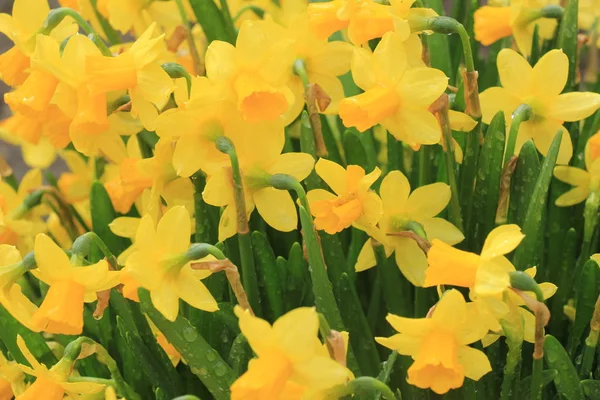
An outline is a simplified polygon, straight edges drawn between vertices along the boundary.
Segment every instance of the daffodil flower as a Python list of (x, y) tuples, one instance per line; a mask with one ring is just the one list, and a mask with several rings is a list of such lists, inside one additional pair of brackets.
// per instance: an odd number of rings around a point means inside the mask
[[(532, 109), (533, 117), (521, 123), (518, 133), (515, 150), (516, 154), (527, 140), (532, 139), (538, 151), (545, 156), (556, 133), (560, 130), (564, 131), (563, 121), (576, 121), (586, 118), (600, 107), (600, 94), (589, 92), (573, 92), (561, 94), (567, 82), (569, 64), (567, 56), (560, 50), (551, 50), (542, 57), (532, 69), (526, 59), (511, 49), (502, 49), (497, 58), (497, 63), (502, 87), (493, 87), (486, 90), (480, 95), (483, 121), (489, 124), (497, 111), (503, 111), (509, 127), (512, 113), (523, 103)], [(557, 162), (566, 165), (572, 157), (573, 147), (569, 134), (563, 134)]]
[(557, 198), (555, 204), (561, 207), (571, 206), (585, 201), (591, 193), (600, 191), (600, 147), (597, 145), (600, 140), (600, 134), (597, 133), (588, 140), (585, 151), (585, 162), (586, 170), (569, 166), (558, 166), (554, 168), (554, 176), (561, 181), (562, 181), (575, 187)]
[[(235, 46), (221, 41), (213, 41), (208, 47), (205, 58), (206, 74), (211, 81), (222, 85), (223, 94), (232, 99), (244, 120), (253, 123), (263, 121), (273, 121), (283, 118), (294, 101), (294, 95), (287, 85), (291, 77), (294, 58), (292, 40), (286, 37), (284, 28), (269, 20), (255, 21), (248, 20), (243, 23), (240, 29)], [(292, 120), (281, 120), (286, 126)]]
[(307, 194), (312, 214), (315, 218), (316, 229), (323, 230), (329, 234), (334, 234), (353, 225), (359, 229), (367, 231), (376, 225), (382, 215), (382, 203), (378, 195), (369, 188), (379, 178), (381, 171), (377, 167), (367, 175), (362, 167), (355, 165), (350, 165), (345, 169), (340, 165), (326, 159), (320, 159), (316, 164), (315, 169), (318, 175), (324, 180), (334, 193), (321, 189), (310, 190)]
[[(412, 237), (394, 236), (394, 234), (410, 230), (410, 223), (417, 223), (421, 225), (429, 240), (440, 240), (450, 245), (457, 244), (463, 240), (464, 236), (459, 229), (442, 218), (436, 217), (448, 204), (451, 196), (450, 187), (444, 183), (436, 183), (420, 187), (411, 192), (410, 183), (401, 171), (391, 171), (383, 180), (380, 187), (380, 192), (383, 208), (383, 213), (379, 222), (379, 229), (368, 232), (384, 245), (388, 257), (394, 251), (397, 264), (405, 277), (416, 286), (422, 286), (425, 279), (425, 271), (427, 267), (427, 257)], [(376, 265), (375, 253), (371, 244), (368, 240), (361, 250), (355, 267), (357, 271), (363, 271)]]
[(24, 380), (25, 376), (15, 361), (10, 361), (2, 354), (0, 354), (0, 398), (5, 399), (11, 399), (18, 395), (26, 390), (26, 385)]
[[(297, 229), (298, 219), (296, 207), (289, 192), (271, 187), (269, 181), (271, 175), (278, 174), (288, 174), (301, 181), (307, 177), (313, 168), (314, 160), (308, 153), (287, 153), (281, 154), (284, 138), (280, 135), (271, 136), (263, 135), (255, 135), (243, 138), (236, 143), (236, 149), (240, 164), (245, 196), (246, 211), (247, 217), (256, 208), (267, 224), (279, 231), (287, 232)], [(219, 226), (219, 242), (232, 236), (237, 232), (237, 218), (232, 176), (229, 168), (222, 168), (208, 178), (203, 194), (203, 198), (207, 204), (225, 207), (221, 215)]]
[(19, 364), (18, 366), (23, 372), (36, 378), (32, 385), (27, 388), (24, 392), (15, 398), (19, 400), (36, 400), (40, 399), (55, 400), (60, 400), (64, 398), (65, 394), (69, 397), (78, 397), (82, 395), (89, 395), (99, 393), (105, 389), (105, 385), (94, 382), (68, 382), (68, 379), (71, 375), (73, 368), (73, 361), (63, 358), (59, 362), (49, 369), (44, 365), (38, 362), (26, 345), (20, 334), (17, 338), (17, 344), (21, 352), (31, 367)]
[(496, 6), (492, 5), (486, 5), (477, 9), (474, 14), (474, 27), (475, 39), (486, 47), (501, 39), (512, 35), (519, 50), (525, 56), (529, 56), (532, 48), (534, 27), (539, 26), (539, 35), (541, 39), (551, 39), (557, 26), (556, 20), (551, 18), (540, 18), (540, 9), (546, 6), (560, 3), (555, 0), (511, 0), (509, 5)]
[(218, 310), (218, 306), (215, 300), (208, 290), (200, 280), (210, 275), (208, 271), (193, 270), (190, 265), (192, 260), (187, 259), (185, 252), (189, 249), (191, 232), (191, 221), (188, 211), (182, 206), (176, 206), (165, 213), (156, 226), (151, 216), (147, 214), (143, 216), (136, 233), (135, 242), (135, 251), (127, 258), (124, 270), (133, 280), (130, 284), (136, 284), (149, 290), (153, 305), (166, 319), (173, 321), (177, 318), (180, 298), (195, 308), (210, 312)]
[(340, 102), (339, 113), (345, 126), (355, 127), (362, 132), (380, 123), (395, 137), (413, 147), (423, 144), (434, 144), (440, 142), (441, 132), (437, 120), (428, 108), (447, 88), (447, 78), (440, 70), (424, 67), (410, 68), (406, 50), (401, 37), (391, 31), (384, 36), (372, 54), (363, 49), (355, 49), (352, 61), (352, 73), (355, 83), (366, 92), (345, 99)]
[[(40, 307), (32, 317), (32, 324), (45, 332), (60, 334), (81, 334), (83, 327), (83, 314), (84, 302), (94, 302), (97, 298), (96, 292), (107, 290), (119, 284), (119, 271), (109, 271), (107, 260), (103, 260), (88, 266), (73, 265), (64, 251), (45, 234), (37, 234), (35, 241), (34, 252), (37, 268), (31, 271), (33, 275), (50, 286), (48, 291)], [(77, 255), (74, 255), (73, 262), (78, 265)]]
[(424, 287), (439, 285), (449, 285), (472, 288), (476, 295), (492, 295), (501, 293), (510, 286), (509, 272), (514, 271), (514, 267), (504, 255), (509, 253), (515, 249), (524, 237), (517, 225), (512, 224), (500, 226), (491, 231), (486, 239), (480, 255), (456, 249), (438, 239), (431, 240), (432, 245), (427, 254), (428, 267), (425, 273)]
[(411, 356), (415, 362), (407, 370), (407, 379), (409, 383), (423, 389), (430, 389), (439, 394), (444, 394), (450, 390), (462, 386), (466, 377), (477, 381), (491, 370), (490, 362), (482, 351), (467, 346), (481, 339), (486, 333), (479, 325), (477, 319), (473, 318), (462, 295), (456, 290), (450, 290), (445, 292), (433, 311), (430, 318), (423, 318), (411, 319), (389, 314), (386, 319), (398, 333), (388, 338), (379, 337), (375, 338), (378, 343), (391, 349), (396, 350), (399, 354)]
[(236, 306), (234, 310), (239, 319), (240, 328), (257, 357), (251, 360), (247, 371), (231, 385), (231, 400), (248, 399), (287, 399), (314, 398), (314, 394), (346, 382), (350, 376), (348, 370), (334, 360), (323, 354), (322, 345), (318, 338), (319, 320), (315, 309), (304, 307), (295, 309), (282, 316), (272, 325), (266, 321), (256, 317)]
[(99, 55), (91, 55), (86, 58), (86, 72), (88, 76), (88, 86), (91, 94), (96, 95), (113, 91), (128, 90), (131, 100), (131, 115), (140, 119), (145, 128), (149, 130), (154, 130), (155, 122), (159, 112), (166, 104), (174, 88), (174, 83), (167, 73), (160, 67), (160, 60), (163, 50), (163, 35), (155, 35), (155, 24), (153, 23), (129, 48), (122, 53), (114, 57), (110, 57)]
[(38, 189), (42, 184), (42, 177), (40, 169), (32, 169), (25, 174), (16, 191), (5, 181), (0, 181), (0, 243), (15, 245), (21, 252), (25, 253), (29, 251), (33, 248), (33, 239), (37, 233), (43, 232), (45, 228), (42, 218), (44, 210), (38, 207), (30, 210), (25, 207), (23, 203), (25, 199), (34, 189)]

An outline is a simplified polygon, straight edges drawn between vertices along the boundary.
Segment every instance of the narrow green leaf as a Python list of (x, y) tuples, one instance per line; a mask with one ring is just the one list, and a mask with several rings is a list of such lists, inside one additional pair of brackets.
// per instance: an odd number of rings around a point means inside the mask
[(600, 110), (598, 110), (590, 117), (585, 120), (580, 136), (577, 142), (576, 149), (573, 156), (572, 162), (573, 166), (580, 168), (585, 168), (585, 148), (586, 144), (590, 137), (600, 130)]
[(412, 315), (413, 309), (413, 286), (404, 277), (396, 263), (394, 257), (387, 258), (383, 246), (376, 246), (374, 249), (377, 262), (377, 267), (381, 276), (383, 292), (387, 309), (388, 312), (399, 316), (407, 317)]
[(256, 264), (259, 283), (264, 289), (264, 294), (267, 298), (262, 300), (268, 304), (267, 311), (271, 320), (275, 320), (285, 313), (283, 299), (283, 290), (280, 279), (275, 255), (267, 239), (262, 233), (256, 231), (252, 233), (252, 247), (254, 254)]
[(544, 359), (549, 368), (557, 370), (558, 373), (554, 381), (555, 386), (558, 393), (565, 396), (568, 400), (583, 400), (584, 396), (577, 372), (567, 352), (556, 338), (550, 335), (546, 335), (544, 343)]
[[(533, 377), (529, 376), (520, 381), (520, 396), (524, 399), (528, 399), (530, 394), (531, 384), (531, 378)], [(542, 385), (545, 386), (547, 385), (555, 379), (558, 373), (556, 369), (550, 369), (542, 371)]]
[(477, 176), (475, 190), (472, 200), (473, 204), (471, 210), (470, 225), (466, 236), (468, 240), (467, 244), (469, 249), (475, 251), (480, 250), (487, 235), (495, 226), (495, 218), (498, 205), (505, 141), (505, 121), (503, 112), (497, 112), (486, 131), (485, 140), (480, 155), (477, 170)]
[(581, 342), (582, 337), (591, 320), (594, 310), (595, 303), (597, 299), (599, 292), (597, 285), (597, 281), (600, 277), (600, 273), (598, 263), (591, 259), (584, 264), (579, 277), (576, 304), (576, 315), (575, 320), (570, 330), (570, 337), (569, 335), (568, 349), (569, 353), (573, 358), (577, 349)]
[(559, 268), (553, 268), (550, 272), (549, 280), (558, 286), (557, 292), (553, 297), (549, 299), (551, 312), (550, 327), (550, 332), (553, 332), (558, 339), (566, 343), (568, 330), (568, 320), (564, 314), (563, 309), (572, 293), (572, 288), (574, 277), (573, 271), (575, 266), (578, 241), (576, 230), (572, 228), (568, 230), (560, 249), (561, 257), (560, 261), (556, 266)]
[[(335, 124), (339, 118), (334, 115), (325, 115), (321, 114), (321, 122), (323, 139), (325, 143), (327, 150), (328, 154), (326, 158), (339, 164), (343, 166), (346, 165), (341, 154), (340, 149), (341, 149), (340, 138), (341, 135), (338, 128)], [(333, 129), (336, 129), (336, 133), (335, 135)]]
[[(307, 110), (303, 110), (300, 119), (300, 146), (301, 152), (309, 154), (317, 161), (315, 140)], [(307, 188), (311, 190), (323, 187), (323, 183), (314, 168), (309, 175), (304, 181)]]
[(343, 145), (347, 163), (349, 165), (358, 165), (362, 167), (366, 170), (368, 170), (368, 160), (367, 156), (366, 151), (358, 135), (360, 135), (353, 130), (349, 129), (344, 132), (343, 141)]
[(388, 132), (387, 135), (387, 157), (388, 161), (387, 170), (389, 172), (393, 170), (398, 170), (402, 171), (406, 176), (404, 165), (404, 154), (402, 142), (398, 141), (395, 137)]
[(169, 321), (152, 305), (149, 292), (143, 289), (139, 289), (140, 304), (142, 309), (165, 336), (170, 343), (177, 349), (193, 372), (209, 390), (216, 400), (228, 400), (230, 396), (229, 388), (236, 378), (234, 371), (221, 357), (217, 351), (209, 345), (206, 341), (188, 321), (180, 315), (173, 323)]
[(346, 259), (339, 234), (329, 235), (323, 231), (319, 231), (319, 235), (324, 256), (327, 267), (327, 271), (330, 281), (333, 283), (334, 291), (337, 290), (340, 275), (345, 272), (351, 277), (355, 276), (354, 268), (347, 265)]
[(506, 357), (506, 363), (504, 367), (504, 377), (501, 390), (501, 400), (518, 400), (520, 393), (520, 389), (519, 385), (521, 381), (522, 347), (524, 336), (524, 321), (516, 306), (513, 305), (504, 319), (500, 320), (503, 330), (505, 334), (508, 347), (508, 351)]
[(314, 296), (312, 290), (311, 280), (308, 268), (308, 264), (304, 258), (302, 247), (299, 243), (295, 242), (292, 246), (289, 253), (287, 265), (288, 267), (288, 271), (286, 287), (286, 296), (289, 302), (291, 309), (296, 308), (302, 305), (310, 305), (314, 304)]
[(216, 3), (212, 0), (189, 0), (190, 4), (198, 22), (200, 24), (209, 44), (214, 40), (219, 40), (235, 44), (235, 38), (231, 36), (229, 31), (225, 23), (223, 16)]
[(92, 220), (92, 229), (104, 242), (114, 254), (119, 254), (126, 249), (130, 244), (130, 240), (117, 236), (110, 230), (109, 225), (117, 216), (109, 196), (102, 183), (98, 181), (94, 181), (91, 186), (90, 197), (90, 212)]
[(480, 142), (483, 126), (480, 121), (475, 129), (466, 135), (466, 144), (464, 150), (463, 161), (460, 167), (459, 180), (459, 198), (461, 202), (461, 208), (463, 213), (464, 227), (467, 228), (471, 225), (470, 219), (472, 215), (473, 198), (475, 189), (477, 174), (477, 166), (481, 147)]
[(558, 48), (562, 49), (569, 59), (569, 73), (567, 83), (564, 89), (567, 91), (578, 90), (574, 87), (576, 82), (577, 69), (578, 25), (578, 12), (579, 0), (568, 0), (560, 24), (558, 34)]
[(538, 246), (542, 238), (543, 230), (540, 224), (547, 206), (547, 202), (548, 192), (562, 137), (562, 131), (556, 134), (542, 164), (537, 182), (528, 206), (522, 230), (525, 237), (518, 247), (512, 260), (517, 269), (523, 270), (536, 264), (539, 258)]
[(541, 165), (537, 151), (533, 142), (530, 140), (525, 143), (521, 149), (514, 173), (511, 179), (510, 198), (508, 217), (508, 223), (515, 224), (523, 226), (527, 209), (535, 187), (538, 178)]
[(248, 363), (253, 355), (252, 350), (249, 345), (244, 335), (241, 332), (236, 338), (233, 343), (227, 360), (229, 364), (235, 373), (240, 377), (247, 369)]
[(350, 336), (350, 342), (355, 352), (356, 359), (361, 367), (361, 371), (366, 375), (375, 376), (379, 371), (380, 359), (373, 339), (373, 335), (357, 294), (347, 274), (343, 273), (340, 278), (339, 288), (337, 296), (338, 303), (340, 306), (340, 312), (345, 325), (349, 332), (353, 332)]
[(533, 36), (531, 52), (530, 53), (529, 62), (531, 65), (535, 65), (538, 61), (541, 56), (541, 45), (539, 33), (539, 24), (535, 24), (533, 32)]
[(592, 400), (600, 400), (600, 380), (588, 379), (586, 380), (581, 380), (580, 384), (587, 399)]

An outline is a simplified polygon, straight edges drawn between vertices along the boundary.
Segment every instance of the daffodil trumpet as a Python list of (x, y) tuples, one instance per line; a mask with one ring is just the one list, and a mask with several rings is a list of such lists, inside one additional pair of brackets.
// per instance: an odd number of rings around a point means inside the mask
[(235, 206), (236, 210), (237, 230), (242, 272), (242, 279), (251, 307), (257, 315), (261, 315), (260, 306), (259, 290), (250, 236), (249, 232), (248, 219), (246, 215), (246, 203), (240, 166), (234, 143), (228, 137), (221, 136), (216, 139), (215, 144), (218, 150), (229, 156), (231, 165), (231, 178), (233, 182)]

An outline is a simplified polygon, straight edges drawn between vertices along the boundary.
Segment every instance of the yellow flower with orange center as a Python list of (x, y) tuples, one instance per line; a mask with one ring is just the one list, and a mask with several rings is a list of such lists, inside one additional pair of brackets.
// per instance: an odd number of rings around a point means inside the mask
[[(253, 21), (247, 20), (241, 25), (235, 47), (228, 43), (220, 41), (213, 41), (208, 47), (205, 60), (207, 77), (212, 81), (223, 85), (223, 95), (227, 96), (234, 101), (244, 120), (251, 123), (281, 119), (294, 102), (294, 96), (287, 84), (290, 80), (294, 58), (291, 39), (286, 37), (284, 28), (269, 20)], [(288, 117), (284, 122), (285, 126), (292, 121), (294, 117)]]
[(410, 67), (407, 52), (401, 37), (397, 33), (390, 32), (385, 35), (372, 54), (364, 49), (355, 49), (352, 61), (352, 73), (355, 83), (366, 92), (345, 99), (340, 102), (339, 113), (344, 125), (348, 127), (355, 127), (360, 131), (364, 131), (378, 124), (382, 125), (395, 137), (413, 147), (423, 144), (434, 144), (440, 142), (441, 132), (437, 120), (427, 108), (446, 90), (447, 78), (441, 70), (425, 67)]
[(510, 280), (509, 273), (516, 269), (505, 256), (516, 248), (524, 237), (517, 225), (511, 224), (500, 226), (491, 231), (486, 239), (480, 255), (456, 249), (437, 239), (432, 240), (432, 245), (427, 254), (428, 267), (425, 273), (424, 287), (440, 285), (451, 285), (472, 288), (476, 295), (492, 295), (501, 293), (510, 286)]
[(561, 94), (567, 82), (569, 63), (567, 56), (560, 50), (552, 50), (547, 53), (532, 68), (523, 56), (510, 49), (502, 49), (498, 55), (497, 62), (502, 87), (492, 87), (480, 94), (483, 123), (490, 123), (497, 111), (503, 111), (508, 127), (511, 123), (513, 112), (522, 104), (528, 105), (532, 111), (533, 117), (521, 123), (518, 133), (515, 150), (516, 154), (527, 140), (532, 139), (536, 147), (544, 156), (547, 152), (558, 130), (563, 132), (557, 163), (568, 164), (574, 150), (570, 137), (564, 129), (563, 121), (576, 121), (586, 118), (600, 107), (600, 94), (589, 92), (573, 92)]
[(251, 360), (247, 371), (235, 381), (231, 387), (231, 396), (232, 400), (247, 399), (295, 399), (312, 398), (316, 393), (346, 382), (351, 375), (347, 369), (324, 354), (322, 345), (318, 338), (319, 321), (315, 308), (302, 307), (292, 310), (275, 321), (273, 325), (236, 306), (235, 312), (239, 319), (240, 328), (257, 357)]
[(377, 167), (367, 175), (362, 167), (355, 165), (350, 165), (345, 169), (334, 162), (321, 158), (316, 164), (315, 169), (317, 173), (333, 191), (333, 193), (323, 189), (314, 189), (307, 193), (310, 204), (311, 212), (315, 218), (316, 229), (323, 230), (329, 234), (334, 234), (353, 225), (358, 228), (367, 231), (376, 225), (381, 216), (382, 210), (381, 200), (375, 192), (370, 190), (371, 185), (379, 178), (381, 171)]
[(84, 302), (94, 302), (97, 298), (96, 292), (107, 290), (119, 284), (119, 271), (110, 271), (106, 260), (87, 266), (78, 266), (83, 260), (77, 255), (72, 256), (73, 265), (64, 251), (45, 234), (40, 234), (36, 237), (34, 251), (37, 267), (32, 273), (36, 277), (50, 286), (46, 295), (40, 307), (32, 316), (32, 324), (42, 330), (50, 333), (63, 334), (81, 334), (83, 327), (83, 314)]
[(433, 310), (429, 318), (421, 318), (411, 319), (389, 314), (386, 319), (398, 333), (388, 338), (378, 337), (374, 339), (383, 346), (397, 351), (399, 354), (411, 356), (414, 362), (407, 371), (407, 379), (409, 383), (423, 389), (430, 389), (439, 394), (443, 394), (451, 390), (462, 386), (466, 377), (477, 381), (491, 370), (491, 366), (486, 356), (482, 351), (467, 346), (483, 338), (487, 331), (482, 329), (476, 318), (470, 313), (468, 305), (458, 290), (450, 290), (445, 292)]
[[(412, 193), (408, 179), (399, 171), (392, 171), (383, 179), (380, 189), (380, 193), (383, 206), (383, 213), (379, 222), (378, 228), (367, 231), (384, 246), (388, 257), (394, 251), (396, 263), (406, 278), (413, 284), (417, 286), (422, 286), (425, 279), (425, 271), (427, 267), (427, 259), (425, 254), (414, 239), (400, 235), (410, 230), (411, 224), (416, 223), (420, 225), (427, 236), (428, 240), (440, 240), (450, 245), (456, 244), (464, 240), (464, 235), (455, 226), (444, 219), (436, 216), (442, 212), (450, 201), (451, 196), (450, 187), (444, 183), (435, 183), (417, 188)], [(355, 266), (357, 271), (363, 271), (376, 265), (376, 260), (372, 244), (368, 240), (361, 250)]]

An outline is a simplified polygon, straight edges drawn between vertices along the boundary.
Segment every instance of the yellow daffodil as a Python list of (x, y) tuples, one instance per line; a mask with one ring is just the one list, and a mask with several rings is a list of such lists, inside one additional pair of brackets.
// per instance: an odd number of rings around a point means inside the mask
[(290, 399), (313, 398), (314, 394), (346, 382), (349, 377), (347, 369), (323, 353), (321, 343), (318, 338), (319, 320), (315, 309), (303, 307), (295, 309), (282, 316), (272, 325), (265, 321), (236, 306), (235, 312), (239, 319), (240, 328), (257, 357), (250, 361), (247, 371), (235, 381), (231, 387), (231, 400), (246, 399)]
[(69, 203), (77, 203), (89, 199), (89, 192), (94, 179), (95, 169), (95, 161), (92, 157), (85, 161), (78, 152), (70, 150), (64, 150), (60, 155), (65, 162), (70, 171), (62, 173), (58, 181), (58, 187), (65, 198)]
[(580, 0), (578, 4), (579, 7), (578, 12), (578, 25), (580, 29), (586, 30), (590, 30), (600, 17), (600, 0)]
[(16, 362), (7, 360), (3, 354), (0, 354), (0, 399), (5, 399), (7, 400), (12, 399), (16, 396), (25, 391), (26, 387), (24, 379), (25, 376)]
[(424, 287), (439, 285), (449, 285), (473, 288), (475, 295), (489, 295), (501, 293), (510, 286), (509, 272), (514, 271), (514, 267), (504, 255), (514, 250), (519, 244), (524, 236), (517, 225), (511, 224), (497, 227), (489, 233), (480, 255), (456, 249), (437, 239), (432, 240), (432, 245), (427, 255), (428, 267), (425, 273)]
[(21, 263), (21, 253), (13, 246), (4, 244), (0, 244), (0, 304), (18, 321), (30, 330), (39, 331), (31, 322), (32, 317), (37, 308), (22, 292), (17, 280), (28, 270)]
[(318, 174), (334, 193), (321, 189), (315, 189), (308, 192), (308, 197), (312, 214), (315, 218), (316, 229), (323, 230), (329, 234), (335, 234), (352, 225), (367, 232), (376, 225), (382, 215), (382, 202), (378, 195), (369, 188), (379, 178), (381, 171), (377, 167), (367, 175), (362, 167), (355, 165), (350, 165), (345, 169), (334, 162), (321, 158), (316, 164), (315, 169)]
[(188, 99), (187, 89), (183, 81), (175, 90), (175, 97), (178, 107), (166, 111), (159, 116), (156, 123), (156, 132), (162, 138), (172, 138), (176, 140), (173, 156), (173, 165), (178, 176), (189, 177), (197, 171), (201, 170), (210, 175), (215, 173), (229, 164), (229, 157), (216, 148), (215, 141), (219, 136), (225, 136), (236, 142), (238, 137), (249, 136), (253, 137), (258, 135), (270, 137), (275, 136), (284, 137), (283, 126), (279, 121), (269, 122), (247, 123), (236, 109), (235, 102), (223, 96), (222, 85), (216, 84), (205, 77), (197, 77), (192, 80), (191, 92)]
[(218, 310), (218, 305), (208, 290), (200, 280), (210, 275), (207, 271), (193, 270), (190, 265), (192, 260), (187, 259), (185, 253), (189, 249), (191, 232), (191, 223), (188, 211), (182, 206), (176, 206), (166, 212), (155, 227), (152, 217), (148, 214), (143, 216), (136, 233), (135, 244), (135, 251), (127, 258), (124, 271), (140, 286), (150, 291), (152, 303), (168, 320), (173, 321), (177, 318), (180, 298), (187, 303), (196, 308), (210, 312)]
[(558, 4), (559, 2), (555, 0), (511, 0), (509, 5), (496, 6), (492, 5), (486, 5), (477, 9), (474, 14), (474, 31), (476, 40), (487, 46), (501, 39), (512, 35), (519, 50), (522, 54), (528, 57), (532, 47), (534, 27), (539, 25), (539, 34), (541, 39), (551, 39), (557, 25), (556, 20), (551, 18), (540, 18), (540, 9), (551, 4)]
[(364, 44), (369, 40), (382, 37), (385, 33), (394, 30), (394, 22), (391, 13), (391, 7), (376, 2), (371, 0), (334, 0), (334, 1), (319, 3), (309, 3), (308, 10), (309, 21), (315, 34), (322, 39), (326, 39), (333, 33), (346, 28), (348, 29), (348, 36), (353, 44), (358, 45)]
[[(236, 148), (239, 159), (245, 194), (246, 212), (248, 217), (255, 207), (267, 224), (279, 231), (287, 232), (297, 229), (298, 220), (296, 207), (289, 192), (271, 187), (268, 182), (271, 175), (278, 174), (288, 174), (301, 181), (307, 177), (313, 168), (314, 160), (308, 153), (287, 153), (281, 154), (284, 142), (283, 136), (254, 135), (242, 138), (236, 144)], [(230, 168), (223, 168), (209, 177), (202, 195), (206, 203), (216, 206), (226, 207), (221, 215), (219, 227), (219, 242), (232, 236), (237, 232), (236, 204), (234, 197), (233, 183)]]
[(131, 100), (131, 113), (133, 117), (138, 117), (146, 129), (153, 130), (156, 118), (160, 110), (165, 106), (174, 87), (174, 83), (167, 73), (161, 68), (159, 60), (164, 50), (163, 35), (155, 35), (155, 24), (152, 24), (127, 50), (114, 57), (110, 57), (99, 55), (89, 55), (86, 60), (86, 72), (89, 78), (88, 86), (92, 95), (121, 90), (128, 90)]
[[(388, 256), (394, 251), (397, 264), (405, 277), (416, 286), (422, 286), (425, 279), (425, 271), (427, 267), (427, 258), (423, 251), (412, 238), (393, 235), (399, 232), (410, 231), (410, 224), (420, 224), (428, 240), (440, 240), (450, 245), (456, 244), (462, 241), (464, 237), (460, 230), (444, 219), (436, 217), (449, 203), (451, 196), (450, 187), (444, 183), (436, 183), (417, 188), (411, 194), (409, 180), (399, 171), (392, 171), (383, 179), (380, 189), (380, 193), (383, 206), (383, 213), (379, 222), (379, 228), (374, 238), (382, 241)], [(362, 271), (376, 265), (375, 255), (371, 244), (368, 240), (361, 250), (355, 267), (357, 271)]]
[(600, 138), (600, 134), (596, 133), (593, 137), (589, 139), (586, 145), (585, 160), (586, 170), (569, 166), (557, 166), (554, 170), (554, 177), (575, 187), (557, 198), (555, 204), (562, 207), (571, 206), (585, 201), (591, 192), (596, 192), (600, 191), (600, 156), (597, 143)]
[(19, 364), (18, 367), (26, 374), (36, 377), (36, 381), (21, 394), (16, 396), (16, 400), (36, 400), (40, 399), (55, 400), (61, 400), (65, 396), (78, 398), (82, 395), (88, 395), (98, 393), (105, 389), (105, 385), (94, 382), (69, 382), (68, 379), (71, 375), (73, 370), (73, 361), (63, 358), (50, 369), (38, 362), (26, 345), (20, 334), (17, 338), (17, 344), (21, 352), (31, 367)]
[(440, 128), (436, 119), (427, 108), (446, 90), (447, 78), (440, 70), (424, 67), (409, 68), (406, 52), (401, 36), (391, 32), (385, 35), (372, 54), (363, 49), (356, 49), (352, 61), (352, 73), (355, 83), (366, 92), (340, 101), (339, 113), (345, 126), (355, 127), (362, 132), (377, 124), (383, 125), (393, 136), (411, 146), (417, 146), (421, 144), (434, 144), (439, 142), (441, 137)]
[(502, 87), (492, 87), (480, 94), (483, 121), (488, 124), (498, 111), (503, 111), (508, 125), (510, 125), (512, 113), (523, 103), (531, 108), (533, 115), (529, 120), (521, 123), (514, 152), (518, 153), (523, 143), (532, 138), (539, 153), (546, 154), (554, 137), (559, 130), (563, 130), (563, 134), (558, 157), (558, 163), (565, 164), (571, 159), (573, 147), (570, 137), (562, 125), (564, 121), (576, 121), (586, 118), (600, 107), (600, 94), (588, 92), (574, 92), (561, 94), (567, 80), (569, 64), (567, 56), (560, 50), (551, 50), (542, 57), (532, 69), (526, 59), (511, 49), (503, 49), (496, 58)]
[(446, 291), (434, 309), (430, 318), (411, 319), (389, 314), (386, 319), (399, 333), (389, 338), (377, 337), (376, 341), (384, 346), (397, 351), (400, 354), (412, 356), (414, 362), (407, 372), (407, 379), (409, 383), (423, 389), (430, 389), (439, 394), (443, 394), (451, 390), (462, 386), (466, 377), (477, 381), (491, 370), (491, 366), (485, 354), (481, 351), (467, 346), (483, 338), (486, 332), (479, 327), (479, 322), (469, 314), (467, 304), (461, 294), (456, 290)]
[[(294, 102), (294, 96), (287, 84), (290, 80), (294, 58), (292, 40), (286, 37), (284, 28), (272, 21), (252, 21), (248, 20), (243, 23), (238, 35), (235, 47), (228, 43), (220, 41), (213, 41), (209, 46), (206, 53), (206, 75), (210, 80), (223, 86), (221, 90), (224, 95), (232, 99), (235, 103), (244, 120), (252, 123), (262, 121), (271, 121), (279, 119), (285, 114)], [(283, 121), (286, 126), (292, 120)]]
[(40, 234), (36, 237), (34, 251), (37, 267), (32, 273), (39, 279), (50, 286), (45, 298), (40, 307), (32, 317), (32, 323), (40, 329), (49, 333), (64, 334), (81, 334), (83, 327), (83, 312), (84, 302), (94, 302), (97, 298), (96, 293), (116, 286), (119, 282), (119, 271), (110, 271), (107, 261), (103, 260), (89, 266), (79, 266), (82, 260), (75, 255), (72, 258), (73, 264), (63, 250), (45, 234)]
[(25, 174), (16, 191), (5, 181), (0, 181), (0, 243), (14, 245), (25, 254), (33, 248), (33, 240), (36, 234), (46, 230), (42, 220), (43, 210), (37, 207), (33, 209), (27, 209), (23, 202), (32, 191), (41, 187), (42, 181), (41, 171), (37, 169), (32, 169)]

